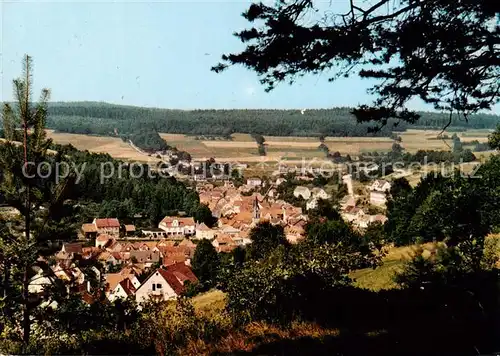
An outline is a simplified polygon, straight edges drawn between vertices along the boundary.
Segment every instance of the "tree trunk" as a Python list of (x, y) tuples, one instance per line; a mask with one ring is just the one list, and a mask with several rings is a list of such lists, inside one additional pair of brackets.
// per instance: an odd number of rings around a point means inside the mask
[[(2, 297), (4, 298), (4, 302), (8, 300), (9, 291), (10, 287), (10, 264), (8, 260), (9, 259), (5, 259), (4, 264), (3, 278), (2, 285)], [(3, 315), (9, 318), (11, 314), (10, 314), (9, 310), (8, 303), (5, 303), (3, 310)], [(3, 326), (3, 323), (0, 323), (0, 333)]]
[(8, 293), (10, 282), (10, 265), (7, 259), (4, 262), (4, 274), (2, 290), (3, 288), (3, 298), (6, 299), (8, 295)]
[(23, 285), (23, 296), (22, 294), (23, 302), (23, 341), (26, 348), (29, 344), (30, 338), (30, 322), (29, 299), (29, 289), (28, 291), (29, 283), (29, 276), (28, 272), (30, 267), (29, 264), (25, 264), (24, 268)]
[[(22, 290), (23, 310), (23, 339), (24, 347), (27, 348), (30, 340), (30, 325), (29, 294), (29, 271), (30, 265), (28, 259), (24, 266), (24, 270)], [(28, 127), (30, 114), (29, 109), (30, 99), (29, 101), (30, 87), (30, 68), (29, 57), (26, 56), (25, 101), (25, 111), (23, 119), (24, 139), (23, 145), (24, 147), (24, 164), (26, 169), (28, 165)], [(30, 224), (31, 212), (30, 189), (31, 182), (29, 180), (26, 185), (26, 201), (25, 224), (25, 231), (27, 246), (30, 244)]]
[[(30, 336), (30, 325), (31, 327), (29, 304), (29, 270), (30, 266), (29, 261), (26, 261), (24, 268), (23, 281), (22, 290), (23, 312), (23, 342), (25, 347), (29, 346)], [(30, 243), (30, 213), (31, 209), (30, 196), (30, 187), (28, 182), (26, 189), (27, 196), (26, 199), (26, 203), (27, 209), (25, 217), (25, 229), (26, 239), (28, 246)]]

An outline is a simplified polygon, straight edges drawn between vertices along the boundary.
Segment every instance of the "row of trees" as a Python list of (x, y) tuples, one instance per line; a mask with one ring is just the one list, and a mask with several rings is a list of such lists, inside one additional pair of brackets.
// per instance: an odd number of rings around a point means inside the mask
[[(395, 120), (389, 120), (387, 125), (377, 132), (369, 132), (373, 124), (357, 124), (351, 112), (353, 108), (341, 108), (314, 110), (307, 110), (302, 114), (300, 110), (200, 110), (188, 111), (144, 108), (97, 103), (77, 103), (53, 103), (49, 107), (48, 127), (64, 132), (103, 135), (128, 135), (142, 132), (145, 127), (155, 131), (196, 135), (210, 135), (227, 137), (236, 132), (265, 135), (292, 136), (391, 136), (393, 130), (403, 131), (410, 127), (433, 128), (441, 128), (447, 123), (448, 115), (428, 112), (420, 113), (423, 119), (412, 125), (401, 123), (394, 128)], [(477, 114), (467, 123), (456, 118), (452, 121), (452, 126), (467, 128), (494, 128), (499, 118), (493, 115)]]

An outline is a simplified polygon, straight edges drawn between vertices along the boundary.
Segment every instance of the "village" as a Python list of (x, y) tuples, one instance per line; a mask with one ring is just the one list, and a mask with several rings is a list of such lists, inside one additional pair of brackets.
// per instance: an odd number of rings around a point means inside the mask
[[(88, 266), (97, 279), (104, 283), (106, 298), (111, 302), (120, 299), (132, 298), (139, 304), (145, 301), (175, 299), (185, 291), (188, 285), (198, 283), (198, 279), (190, 268), (198, 241), (209, 240), (218, 253), (227, 253), (252, 243), (249, 233), (258, 223), (265, 222), (282, 226), (286, 239), (293, 244), (303, 238), (309, 217), (307, 213), (315, 209), (320, 200), (328, 201), (331, 197), (323, 188), (307, 186), (307, 179), (303, 179), (304, 184), (294, 187), (293, 196), (304, 201), (306, 210), (280, 199), (277, 188), (287, 180), (283, 176), (267, 182), (258, 177), (250, 177), (237, 189), (230, 180), (218, 185), (206, 182), (197, 182), (196, 189), (201, 203), (207, 205), (216, 221), (212, 227), (202, 222), (196, 222), (193, 217), (181, 216), (165, 216), (156, 227), (138, 229), (133, 224), (122, 224), (116, 217), (98, 218), (81, 226), (80, 241), (63, 244), (61, 250), (48, 262), (53, 273), (50, 277), (41, 268), (29, 283), (30, 293), (42, 295), (45, 289), (58, 279), (66, 283), (68, 289), (79, 294), (86, 303), (93, 303), (95, 296), (92, 278), (75, 264)], [(340, 202), (340, 215), (357, 229), (364, 230), (372, 223), (383, 223), (388, 219), (382, 214), (373, 214), (356, 204), (363, 198), (368, 199), (371, 205), (383, 210), (391, 184), (385, 180), (377, 180), (366, 186), (370, 196), (364, 197), (354, 192), (352, 176), (348, 174), (341, 178), (348, 191)], [(53, 300), (50, 305), (54, 307), (58, 304)]]

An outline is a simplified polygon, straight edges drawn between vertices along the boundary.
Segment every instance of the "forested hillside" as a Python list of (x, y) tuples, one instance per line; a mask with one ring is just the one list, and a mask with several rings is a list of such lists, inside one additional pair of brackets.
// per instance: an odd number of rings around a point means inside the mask
[[(104, 135), (113, 135), (126, 136), (148, 127), (160, 132), (179, 133), (197, 135), (216, 135), (228, 137), (233, 132), (282, 136), (389, 136), (392, 130), (403, 131), (410, 127), (427, 128), (442, 128), (447, 124), (449, 116), (445, 114), (422, 112), (420, 121), (413, 125), (403, 122), (393, 128), (394, 120), (375, 134), (368, 129), (374, 125), (365, 123), (357, 124), (349, 108), (340, 108), (309, 110), (244, 110), (194, 110), (190, 111), (123, 106), (96, 102), (76, 102), (72, 103), (52, 103), (49, 107), (48, 127), (63, 132)], [(451, 128), (476, 128), (480, 129), (489, 128), (493, 129), (500, 121), (500, 116), (481, 114), (470, 117), (468, 122), (454, 117)]]

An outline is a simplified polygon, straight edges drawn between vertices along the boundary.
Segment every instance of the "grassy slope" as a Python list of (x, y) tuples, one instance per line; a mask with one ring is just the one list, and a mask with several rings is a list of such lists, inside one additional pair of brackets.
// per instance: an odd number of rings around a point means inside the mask
[[(383, 260), (383, 264), (374, 269), (370, 268), (357, 270), (350, 273), (350, 277), (355, 280), (354, 284), (358, 287), (375, 291), (391, 289), (397, 287), (393, 280), (396, 273), (401, 270), (405, 262), (413, 257), (417, 249), (417, 246), (405, 246), (403, 247), (396, 247), (390, 248)], [(426, 251), (431, 251), (436, 247), (431, 243), (422, 245), (422, 248)], [(430, 252), (423, 252), (427, 254)]]

